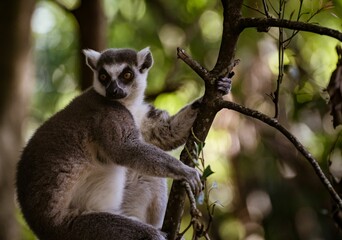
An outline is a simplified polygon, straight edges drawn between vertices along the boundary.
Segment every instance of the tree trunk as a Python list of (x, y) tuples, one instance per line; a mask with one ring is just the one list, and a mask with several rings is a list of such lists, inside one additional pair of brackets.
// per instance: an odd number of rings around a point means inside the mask
[(79, 25), (80, 59), (80, 82), (81, 90), (85, 90), (87, 88), (92, 85), (93, 74), (89, 67), (85, 65), (84, 56), (81, 50), (90, 48), (94, 50), (101, 51), (106, 47), (106, 21), (104, 13), (102, 4), (102, 0), (82, 0), (81, 4), (78, 8), (73, 11), (73, 13)]
[(0, 70), (1, 74), (0, 87), (0, 155), (0, 240), (13, 240), (18, 239), (18, 231), (15, 214), (14, 180), (15, 166), (18, 159), (23, 142), (22, 127), (28, 111), (28, 101), (32, 84), (31, 33), (31, 20), (36, 0), (1, 0), (0, 5), (0, 43)]

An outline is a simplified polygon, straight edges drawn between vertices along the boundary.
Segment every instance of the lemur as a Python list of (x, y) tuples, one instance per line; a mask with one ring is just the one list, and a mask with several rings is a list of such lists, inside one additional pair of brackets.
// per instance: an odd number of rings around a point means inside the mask
[[(199, 171), (185, 165), (165, 152), (184, 144), (197, 113), (200, 99), (182, 109), (175, 115), (170, 117), (167, 112), (155, 108), (143, 101), (147, 75), (153, 63), (153, 57), (148, 47), (139, 51), (128, 49), (107, 49), (101, 53), (91, 50), (84, 50), (87, 65), (91, 68), (94, 74), (93, 86), (77, 97), (66, 107), (46, 121), (34, 134), (24, 149), (17, 167), (16, 182), (18, 201), (24, 217), (30, 227), (40, 240), (85, 240), (106, 239), (136, 240), (140, 239), (161, 240), (166, 238), (160, 229), (166, 206), (167, 196), (166, 178), (188, 181), (195, 195), (202, 189)], [(218, 90), (228, 93), (231, 83), (229, 77), (218, 80)]]

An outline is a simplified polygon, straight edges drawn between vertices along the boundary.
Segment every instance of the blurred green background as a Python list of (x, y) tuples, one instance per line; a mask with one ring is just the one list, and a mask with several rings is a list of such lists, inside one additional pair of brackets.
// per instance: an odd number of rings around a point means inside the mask
[[(282, 135), (262, 123), (229, 110), (223, 110), (217, 116), (206, 141), (204, 152), (205, 159), (215, 173), (209, 177), (209, 182), (215, 186), (210, 195), (211, 201), (219, 201), (222, 206), (216, 207), (211, 233), (212, 239), (237, 240), (243, 239), (250, 240), (295, 240), (342, 239), (340, 234), (331, 217), (331, 198), (308, 163)], [(105, 35), (106, 46), (116, 48), (126, 47), (138, 49), (150, 46), (154, 59), (154, 67), (150, 70), (146, 99), (157, 107), (176, 113), (180, 108), (203, 94), (204, 86), (198, 76), (176, 57), (176, 47), (182, 47), (193, 57), (210, 70), (215, 64), (220, 45), (222, 25), (222, 8), (219, 0), (102, 0), (106, 20)], [(281, 88), (279, 121), (295, 135), (319, 161), (322, 168), (328, 172), (328, 158), (340, 169), (342, 164), (342, 148), (341, 128), (333, 129), (325, 90), (332, 71), (336, 68), (337, 56), (335, 50), (338, 41), (331, 38), (310, 33), (299, 33), (292, 40), (285, 52), (285, 74)], [(54, 113), (62, 108), (74, 97), (80, 93), (80, 67), (84, 60), (80, 54), (79, 25), (71, 11), (81, 5), (81, 0), (70, 0), (48, 1), (42, 0), (36, 2), (31, 24), (33, 37), (33, 58), (35, 73), (35, 82), (29, 104), (29, 115), (25, 120), (24, 137), (27, 141), (37, 127)], [(247, 29), (242, 33), (237, 46), (236, 57), (241, 62), (235, 69), (231, 94), (225, 98), (273, 116), (275, 107), (268, 95), (275, 90), (278, 71), (277, 29), (273, 28), (267, 33), (260, 33), (253, 29)], [(329, 8), (312, 18), (310, 22), (342, 31), (342, 2), (335, 0), (333, 8)], [(306, 22), (326, 1), (313, 1), (305, 0), (303, 4), (301, 20)], [(300, 0), (289, 0), (286, 5), (285, 17), (296, 16)], [(21, 225), (19, 239), (34, 239), (18, 213)], [(245, 6), (242, 13), (246, 17), (263, 17), (260, 13)], [(248, 6), (262, 10), (262, 1), (243, 1)], [(270, 11), (276, 17), (271, 7), (278, 9), (279, 1), (271, 0)], [(186, 209), (183, 226), (187, 225), (190, 220)], [(285, 36), (290, 36), (293, 30), (285, 30)]]

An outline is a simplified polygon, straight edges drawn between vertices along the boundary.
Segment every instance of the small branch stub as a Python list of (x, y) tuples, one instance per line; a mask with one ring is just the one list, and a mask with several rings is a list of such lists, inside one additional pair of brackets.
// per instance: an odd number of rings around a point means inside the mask
[(196, 61), (189, 56), (185, 51), (185, 50), (178, 47), (177, 50), (177, 56), (183, 61), (193, 70), (205, 81), (209, 80), (209, 78), (208, 71), (203, 67)]

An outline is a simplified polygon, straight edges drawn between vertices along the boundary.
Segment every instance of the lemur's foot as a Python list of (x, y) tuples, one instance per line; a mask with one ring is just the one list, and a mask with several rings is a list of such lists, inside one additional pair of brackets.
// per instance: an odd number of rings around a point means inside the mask
[(230, 72), (226, 77), (222, 77), (217, 80), (217, 90), (221, 92), (224, 95), (228, 94), (230, 92), (232, 83), (232, 77), (234, 76), (234, 72)]

